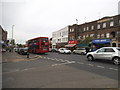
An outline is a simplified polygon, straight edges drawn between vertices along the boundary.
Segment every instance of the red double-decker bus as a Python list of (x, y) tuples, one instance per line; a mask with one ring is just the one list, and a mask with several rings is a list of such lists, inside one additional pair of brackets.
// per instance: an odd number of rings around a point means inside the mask
[(39, 37), (29, 40), (28, 41), (28, 52), (33, 53), (45, 53), (49, 52), (49, 41), (48, 37)]

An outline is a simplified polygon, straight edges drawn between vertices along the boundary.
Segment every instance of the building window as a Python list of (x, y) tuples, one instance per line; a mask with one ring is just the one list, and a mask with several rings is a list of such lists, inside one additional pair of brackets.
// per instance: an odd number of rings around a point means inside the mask
[(119, 26), (120, 24), (120, 19), (119, 21)]
[(74, 32), (74, 29), (72, 29), (72, 32)]
[(101, 38), (104, 38), (106, 36), (103, 34), (101, 34)]
[(88, 37), (88, 34), (85, 36)]
[(89, 27), (87, 27), (87, 32), (89, 29)]
[(81, 36), (78, 36), (78, 39), (81, 39)]
[(85, 39), (85, 35), (83, 35), (83, 39)]
[(91, 30), (94, 30), (94, 26), (91, 26)]
[(106, 33), (106, 38), (109, 38), (110, 36), (110, 34), (108, 33)]
[(61, 37), (61, 33), (60, 31), (60, 35)]
[(94, 34), (90, 34), (90, 37), (94, 37)]
[(106, 28), (106, 23), (103, 23), (103, 28)]
[(86, 30), (85, 26), (83, 31), (87, 31)]
[(97, 29), (100, 29), (100, 24), (98, 24), (97, 27)]
[(72, 29), (70, 29), (70, 32), (72, 32)]
[(100, 34), (99, 35), (98, 33), (97, 38), (100, 38)]
[(110, 27), (114, 26), (114, 22), (112, 20), (110, 23)]

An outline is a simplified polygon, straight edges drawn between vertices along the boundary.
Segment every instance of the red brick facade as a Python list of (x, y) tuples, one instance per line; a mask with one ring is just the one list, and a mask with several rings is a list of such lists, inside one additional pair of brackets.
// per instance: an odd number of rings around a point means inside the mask
[(87, 37), (93, 37), (95, 39), (100, 38), (98, 39), (105, 38), (111, 39), (111, 45), (112, 47), (112, 43), (116, 43), (116, 46), (120, 46), (120, 34), (119, 36), (120, 32), (120, 15), (116, 15), (116, 16), (109, 17), (105, 17), (101, 19), (94, 21), (86, 23), (79, 25), (73, 24), (75, 25), (69, 26), (69, 29), (68, 40), (82, 40), (86, 38)]

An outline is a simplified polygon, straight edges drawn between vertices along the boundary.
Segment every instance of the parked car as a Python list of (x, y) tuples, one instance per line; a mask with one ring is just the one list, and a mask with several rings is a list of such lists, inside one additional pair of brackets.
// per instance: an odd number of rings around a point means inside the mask
[(67, 54), (71, 54), (71, 50), (70, 50), (66, 48), (61, 48), (57, 51), (60, 53)]
[(114, 64), (118, 65), (119, 63), (120, 65), (120, 47), (104, 47), (102, 48), (101, 48), (93, 52), (88, 52), (86, 56), (87, 56), (88, 60), (93, 61), (91, 60), (99, 59), (108, 60), (112, 60)]
[(53, 51), (52, 50), (52, 48), (49, 48), (49, 52)]
[(86, 54), (86, 49), (84, 48), (78, 48), (72, 51), (74, 52), (72, 53), (77, 54), (82, 54), (82, 55)]
[(28, 48), (27, 47), (25, 48), (19, 48), (18, 53), (22, 55), (27, 55), (28, 53)]
[(16, 53), (19, 49), (20, 48), (14, 48), (14, 50)]
[(53, 48), (52, 47), (51, 52), (58, 52), (58, 49), (57, 48)]

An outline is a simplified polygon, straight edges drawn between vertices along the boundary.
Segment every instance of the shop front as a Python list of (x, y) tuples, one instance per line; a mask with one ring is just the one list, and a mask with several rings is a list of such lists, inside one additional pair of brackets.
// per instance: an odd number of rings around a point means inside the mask
[(72, 40), (74, 41), (68, 41), (68, 44), (64, 46), (67, 48), (73, 51), (74, 50), (77, 43), (78, 43), (77, 40)]
[(96, 48), (97, 49), (103, 47), (108, 47), (112, 44), (110, 42), (112, 41), (109, 39), (94, 39), (96, 40), (92, 40), (92, 48)]

